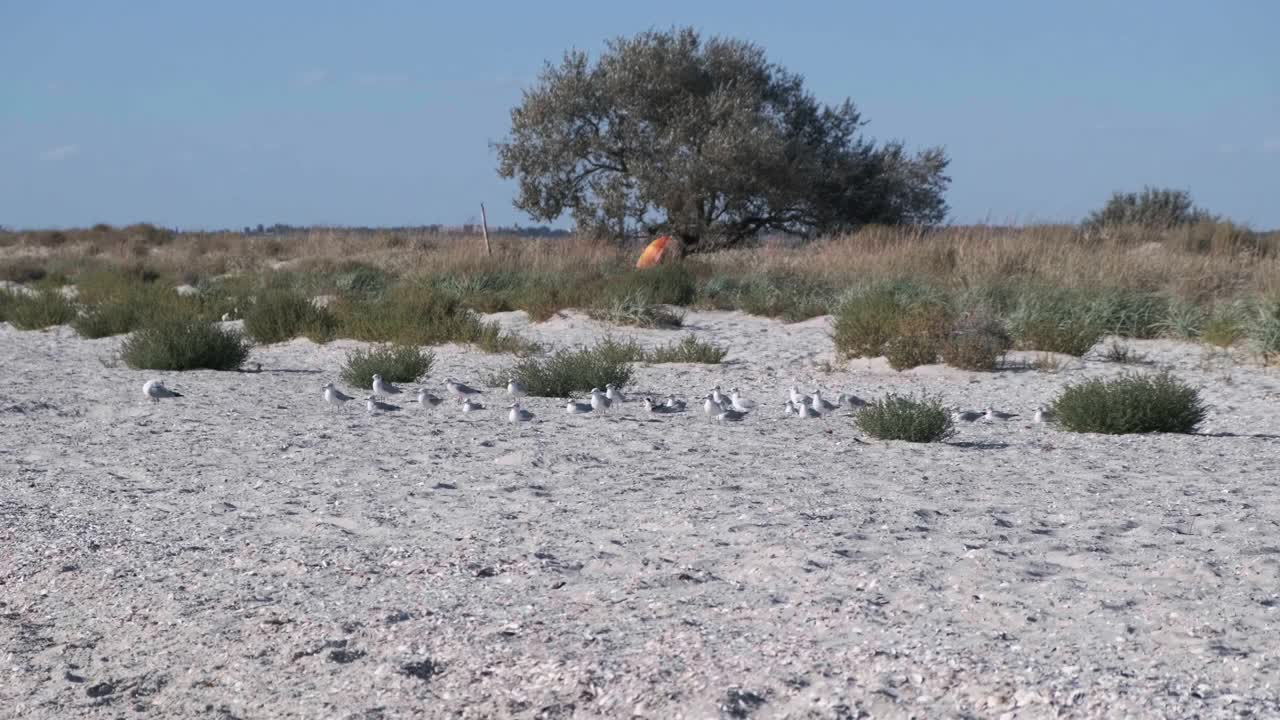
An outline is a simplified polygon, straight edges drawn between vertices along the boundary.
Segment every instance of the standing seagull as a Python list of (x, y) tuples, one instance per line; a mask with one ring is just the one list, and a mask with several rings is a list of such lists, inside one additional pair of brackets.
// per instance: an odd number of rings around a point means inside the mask
[(507, 394), (513, 397), (523, 397), (526, 395), (526, 391), (524, 387), (516, 378), (513, 377), (509, 379), (507, 386)]
[(612, 403), (624, 403), (627, 401), (621, 390), (616, 387), (613, 383), (608, 383), (605, 388), (606, 396), (610, 401)]
[(798, 411), (797, 407), (789, 398), (784, 405), (784, 411), (785, 415), (790, 416), (797, 415)]
[(810, 404), (801, 404), (796, 407), (800, 418), (816, 418), (820, 417), (820, 413)]
[(740, 412), (746, 412), (753, 408), (755, 403), (742, 398), (737, 388), (735, 388), (731, 391), (730, 398), (730, 403), (731, 409)]
[(716, 415), (724, 410), (719, 404), (714, 401), (712, 394), (709, 393), (703, 397), (703, 411), (705, 415), (710, 416)]
[(481, 394), (480, 390), (471, 387), (453, 378), (446, 378), (444, 382), (447, 390), (449, 393), (459, 399)]
[(590, 404), (594, 412), (603, 412), (607, 411), (611, 404), (611, 400), (598, 388), (591, 389), (591, 395)]
[(811, 398), (812, 402), (812, 407), (819, 412), (827, 412), (838, 409), (839, 405), (826, 400), (822, 398), (820, 389), (815, 389), (812, 394)]
[(377, 400), (373, 394), (366, 397), (366, 408), (368, 413), (372, 415), (381, 412), (391, 412), (401, 410), (400, 406), (391, 404)]
[(719, 406), (724, 407), (728, 401), (726, 397), (723, 395), (720, 384), (713, 387), (711, 393), (711, 397), (714, 403)]
[(520, 402), (516, 402), (509, 405), (508, 422), (526, 422), (534, 419), (534, 414), (522, 408)]
[(372, 377), (372, 384), (373, 394), (379, 397), (386, 397), (392, 395), (399, 394), (403, 391), (394, 384), (384, 381), (380, 374), (374, 374)]
[(424, 389), (419, 389), (416, 395), (416, 402), (424, 406), (429, 405), (434, 406), (438, 405), (442, 402), (441, 398), (431, 393)]
[(1035, 412), (1034, 417), (1034, 422), (1039, 424), (1048, 423), (1052, 423), (1056, 421), (1056, 417), (1052, 410), (1043, 406), (1039, 406)]
[(184, 397), (181, 393), (166, 388), (161, 380), (157, 380), (153, 379), (146, 382), (143, 387), (143, 394), (154, 403), (158, 403), (161, 398), (169, 398)]
[(323, 387), (323, 396), (325, 401), (336, 406), (340, 406), (354, 398), (343, 393), (337, 389), (333, 382), (328, 382)]
[(811, 401), (809, 397), (800, 393), (796, 387), (792, 386), (789, 390), (789, 398), (794, 405), (798, 406), (807, 404)]

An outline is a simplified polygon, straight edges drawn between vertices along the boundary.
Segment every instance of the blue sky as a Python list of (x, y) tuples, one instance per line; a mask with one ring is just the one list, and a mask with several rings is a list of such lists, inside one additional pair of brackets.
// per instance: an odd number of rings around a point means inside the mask
[(758, 42), (774, 61), (805, 76), (811, 90), (826, 103), (852, 98), (870, 122), (867, 134), (916, 146), (944, 144), (952, 157), (950, 201), (955, 222), (1075, 220), (1113, 192), (1149, 184), (1189, 189), (1200, 204), (1259, 228), (1280, 228), (1280, 1), (975, 2), (682, 2), (436, 3), (404, 2), (0, 2), (0, 225), (23, 228), (145, 221), (185, 228), (219, 228), (261, 223), (384, 225), (469, 222), (485, 201), (493, 224), (531, 223), (510, 205), (514, 186), (497, 178), (490, 142), (505, 136), (510, 109), (543, 66), (572, 46), (597, 53), (609, 37), (680, 24)]

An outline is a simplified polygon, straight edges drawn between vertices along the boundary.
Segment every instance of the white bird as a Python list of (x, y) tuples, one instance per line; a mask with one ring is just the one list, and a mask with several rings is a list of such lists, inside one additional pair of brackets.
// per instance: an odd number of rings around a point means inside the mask
[(747, 412), (755, 406), (754, 402), (748, 401), (742, 398), (737, 388), (734, 388), (730, 395), (730, 403), (731, 409), (740, 412)]
[(612, 383), (608, 383), (605, 388), (606, 396), (610, 401), (612, 403), (624, 403), (628, 401), (622, 391)]
[(398, 411), (402, 407), (377, 400), (373, 394), (366, 397), (366, 408), (369, 414), (374, 414), (378, 412), (387, 412)]
[(808, 396), (801, 394), (795, 386), (792, 386), (789, 390), (789, 397), (792, 403), (798, 406), (807, 404), (811, 401)]
[(746, 416), (747, 412), (741, 412), (731, 409), (724, 409), (715, 416), (718, 422), (732, 422), (741, 421)]
[(462, 412), (466, 413), (484, 409), (484, 407), (481, 403), (474, 401), (469, 398), (465, 398), (461, 403), (461, 408)]
[(677, 398), (673, 395), (667, 395), (663, 404), (665, 407), (677, 410), (682, 411), (686, 408), (686, 401)]
[(720, 384), (713, 387), (711, 393), (711, 397), (714, 403), (723, 407), (727, 401), (726, 397), (722, 393)]
[(181, 393), (166, 388), (161, 380), (152, 379), (145, 382), (143, 388), (143, 394), (154, 403), (158, 403), (161, 398), (169, 398), (184, 397)]
[(703, 413), (709, 416), (716, 415), (724, 410), (720, 405), (713, 400), (713, 396), (709, 393), (703, 397)]
[(789, 399), (784, 403), (784, 411), (787, 416), (792, 416), (798, 414), (797, 406)]
[(613, 402), (598, 388), (593, 388), (591, 391), (590, 404), (594, 412), (606, 412)]
[(522, 408), (521, 403), (517, 402), (509, 405), (508, 422), (525, 422), (534, 419), (534, 414)]
[(837, 398), (837, 406), (847, 406), (851, 408), (859, 408), (867, 406), (867, 401), (853, 394), (848, 394), (841, 392)]
[(228, 313), (224, 312), (221, 317), (221, 321), (223, 322), (227, 322), (231, 320), (231, 316), (230, 313)]
[(814, 408), (811, 404), (801, 404), (797, 406), (797, 411), (800, 418), (817, 418), (821, 416), (820, 412)]
[(990, 407), (987, 407), (984, 412), (983, 418), (987, 421), (1002, 420), (1008, 420), (1019, 416), (1018, 415), (997, 411)]
[(422, 405), (429, 405), (434, 406), (438, 405), (443, 401), (440, 397), (433, 394), (424, 389), (419, 389), (416, 395), (416, 402)]
[(323, 387), (323, 394), (324, 400), (328, 403), (339, 406), (354, 398), (343, 393), (337, 389), (333, 382), (328, 382)]
[(384, 381), (380, 374), (374, 374), (372, 377), (372, 388), (374, 396), (382, 397), (386, 397), (390, 395), (400, 394), (402, 391), (399, 387), (391, 383)]
[(679, 407), (664, 405), (666, 404), (659, 404), (650, 397), (645, 397), (643, 402), (646, 410), (651, 413), (658, 414), (671, 414), (681, 412), (684, 410), (683, 406)]
[(955, 410), (951, 415), (953, 422), (974, 422), (980, 418), (984, 417), (984, 413), (976, 411), (967, 411)]
[(592, 405), (589, 403), (581, 403), (569, 400), (566, 405), (566, 414), (577, 415), (587, 414), (592, 412)]
[(826, 400), (822, 398), (820, 389), (815, 389), (811, 396), (811, 404), (814, 409), (820, 412), (827, 412), (838, 409), (839, 405)]
[(453, 378), (446, 378), (444, 382), (448, 392), (458, 398), (462, 398), (478, 394), (482, 394), (480, 390), (471, 387)]
[(1056, 418), (1052, 410), (1043, 406), (1039, 406), (1035, 412), (1034, 417), (1034, 423), (1050, 423), (1055, 422)]
[(509, 379), (507, 386), (507, 394), (514, 397), (523, 397), (526, 395), (526, 391), (523, 385), (514, 377)]

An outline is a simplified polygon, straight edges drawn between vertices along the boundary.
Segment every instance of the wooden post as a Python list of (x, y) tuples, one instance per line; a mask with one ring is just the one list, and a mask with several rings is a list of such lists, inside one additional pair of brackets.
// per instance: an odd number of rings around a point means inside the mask
[(482, 221), (482, 230), (487, 257), (491, 257), (492, 254), (487, 226), (487, 217), (483, 203), (481, 203)]

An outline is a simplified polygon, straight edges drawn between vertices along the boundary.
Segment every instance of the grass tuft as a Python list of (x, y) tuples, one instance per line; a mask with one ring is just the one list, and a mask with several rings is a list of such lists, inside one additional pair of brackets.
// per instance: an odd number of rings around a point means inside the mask
[(365, 389), (372, 389), (372, 376), (379, 373), (386, 381), (396, 383), (413, 383), (427, 375), (435, 361), (434, 353), (423, 350), (419, 347), (407, 345), (385, 345), (366, 349), (357, 349), (348, 353), (340, 374), (343, 381), (347, 384)]
[(488, 378), (491, 385), (505, 385), (509, 376), (518, 379), (524, 386), (529, 395), (561, 398), (589, 391), (593, 388), (604, 388), (609, 382), (620, 388), (625, 386), (633, 376), (630, 362), (636, 360), (636, 351), (643, 352), (633, 343), (623, 343), (606, 338), (594, 346), (559, 350), (545, 357), (525, 357), (508, 372)]
[(678, 341), (643, 353), (643, 360), (653, 364), (674, 363), (689, 363), (718, 364), (723, 361), (728, 352), (727, 348), (708, 342), (699, 340), (691, 334)]
[(872, 437), (883, 440), (899, 440), (916, 443), (938, 442), (947, 439), (955, 432), (950, 414), (938, 399), (929, 397), (915, 398), (891, 394), (883, 398), (872, 402), (857, 413), (856, 422), (860, 430)]
[(76, 306), (63, 295), (59, 290), (50, 288), (34, 293), (6, 293), (6, 299), (0, 299), (0, 305), (3, 305), (2, 318), (13, 324), (17, 328), (23, 330), (37, 330), (70, 323), (77, 315)]
[(217, 370), (233, 370), (239, 368), (247, 357), (251, 346), (237, 331), (223, 329), (211, 322), (195, 317), (180, 317), (174, 316), (155, 321), (136, 331), (123, 342), (120, 356), (128, 366), (135, 369), (172, 370), (210, 369)]
[(1095, 379), (1068, 386), (1053, 403), (1053, 409), (1062, 427), (1073, 432), (1112, 434), (1148, 433), (1193, 433), (1205, 417), (1207, 410), (1196, 390), (1165, 372), (1154, 375), (1129, 374), (1112, 380)]
[(284, 289), (271, 289), (260, 293), (244, 314), (244, 327), (249, 336), (259, 343), (268, 344), (281, 342), (304, 336), (317, 343), (326, 343), (334, 338), (337, 328), (337, 320), (329, 310), (317, 306), (302, 293)]

